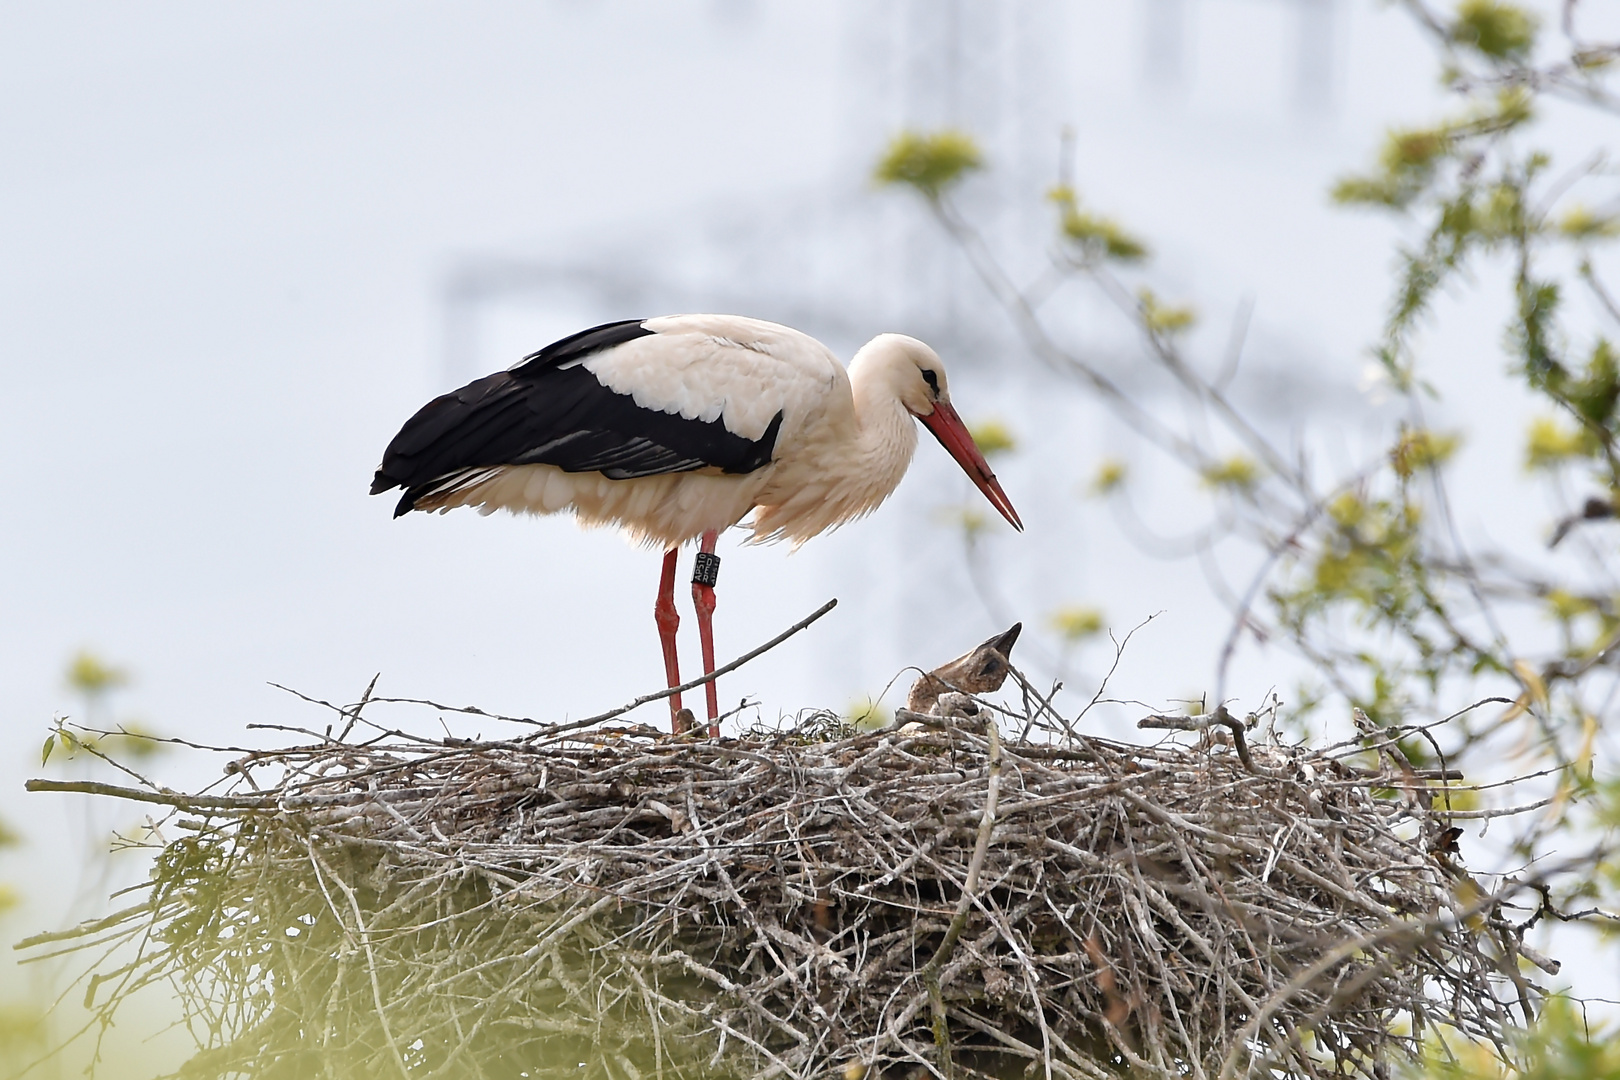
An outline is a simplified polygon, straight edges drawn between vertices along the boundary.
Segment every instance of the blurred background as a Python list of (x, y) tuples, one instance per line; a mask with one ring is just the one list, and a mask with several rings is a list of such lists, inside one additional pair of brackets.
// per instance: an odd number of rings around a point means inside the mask
[[(898, 493), (874, 516), (791, 553), (727, 540), (715, 632), (722, 660), (755, 646), (836, 595), (840, 607), (811, 630), (720, 682), (723, 702), (754, 701), (744, 723), (880, 697), (907, 665), (934, 666), (1021, 618), (1030, 673), (1088, 698), (1113, 657), (1105, 637), (1074, 633), (1081, 624), (1125, 632), (1152, 616), (1115, 673), (1112, 693), (1160, 708), (1206, 693), (1230, 620), (1196, 561), (1161, 559), (1085, 492), (1104, 457), (1129, 457), (1156, 529), (1172, 531), (1182, 506), (1105, 410), (1034, 362), (918, 200), (873, 184), (872, 166), (899, 130), (957, 127), (976, 136), (990, 166), (962, 189), (961, 200), (1017, 275), (1043, 259), (1052, 228), (1044, 191), (1064, 179), (1152, 240), (1160, 279), (1200, 307), (1195, 342), (1218, 354), (1238, 325), (1246, 327), (1240, 401), (1282, 427), (1306, 425), (1346, 462), (1375, 446), (1389, 407), (1364, 370), (1387, 309), (1396, 230), (1329, 204), (1332, 180), (1369, 160), (1388, 126), (1440, 110), (1433, 51), (1405, 14), (1360, 0), (865, 0), (812, 4), (713, 0), (549, 3), (9, 4), (0, 13), (0, 409), (0, 457), (9, 467), (0, 551), (0, 816), (23, 841), (0, 856), (21, 905), (3, 923), (9, 937), (90, 913), (139, 860), (77, 872), (111, 829), (136, 826), (66, 796), (22, 794), (53, 716), (131, 723), (191, 739), (249, 745), (278, 737), (247, 724), (324, 725), (322, 713), (268, 684), (349, 702), (380, 672), (376, 691), (555, 721), (593, 713), (662, 686), (652, 612), (657, 556), (563, 519), (390, 516), (393, 500), (364, 494), (384, 445), (424, 401), (596, 321), (698, 309), (787, 321), (848, 356), (872, 334), (897, 330), (929, 340), (948, 362), (957, 406), (970, 423), (1001, 422), (1016, 444), (994, 460), (1028, 532), (992, 528), (976, 539), (977, 583), (955, 517), (972, 489), (929, 439)], [(1497, 360), (1498, 320), (1450, 321), (1437, 414), (1524, 427)], [(1052, 317), (1085, 336), (1096, 361), (1128, 384), (1134, 374), (1129, 327), (1078, 301)], [(1250, 707), (1293, 676), (1289, 661), (1247, 646), (1226, 689)], [(1494, 540), (1539, 542), (1545, 514), (1495, 514), (1490, 491), (1461, 527)], [(1518, 435), (1471, 442), (1455, 479), (1515, 474)], [(210, 782), (221, 762), (173, 752), (142, 767), (175, 788)], [(1122, 736), (1139, 712), (1094, 713), (1096, 731)]]

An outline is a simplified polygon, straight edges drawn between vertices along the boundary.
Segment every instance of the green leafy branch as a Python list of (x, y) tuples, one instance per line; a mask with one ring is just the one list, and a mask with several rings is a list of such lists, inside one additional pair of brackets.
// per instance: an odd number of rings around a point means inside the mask
[[(1217, 671), (1218, 698), (1233, 644), (1244, 634), (1291, 643), (1340, 697), (1384, 724), (1445, 711), (1446, 701), (1477, 693), (1480, 680), (1520, 697), (1502, 722), (1532, 718), (1545, 754), (1569, 768), (1584, 741), (1586, 687), (1620, 638), (1607, 614), (1616, 604), (1591, 582), (1530, 572), (1491, 553), (1479, 557), (1464, 548), (1454, 524), (1444, 470), (1462, 448), (1462, 433), (1436, 430), (1423, 417), (1423, 401), (1437, 392), (1423, 378), (1418, 330), (1434, 315), (1436, 297), (1494, 259), (1506, 262), (1514, 286), (1504, 325), (1504, 345), (1526, 390), (1547, 402), (1561, 419), (1539, 419), (1528, 433), (1526, 463), (1551, 482), (1571, 464), (1596, 468), (1603, 491), (1559, 524), (1553, 540), (1586, 523), (1612, 518), (1620, 507), (1620, 373), (1610, 341), (1598, 334), (1577, 349), (1575, 331), (1563, 323), (1563, 296), (1570, 287), (1585, 287), (1620, 325), (1620, 311), (1594, 265), (1593, 251), (1620, 235), (1620, 198), (1592, 200), (1590, 187), (1609, 182), (1600, 157), (1559, 174), (1547, 154), (1521, 146), (1535, 129), (1543, 93), (1620, 113), (1605, 81), (1620, 47), (1582, 42), (1572, 30), (1577, 4), (1565, 5), (1565, 52), (1548, 60), (1540, 19), (1516, 6), (1489, 0), (1465, 0), (1446, 16), (1417, 1), (1403, 5), (1429, 30), (1442, 55), (1441, 80), (1462, 102), (1440, 123), (1391, 131), (1370, 171), (1342, 179), (1332, 192), (1339, 202), (1394, 215), (1416, 227), (1415, 242), (1404, 252), (1384, 334), (1374, 350), (1408, 411), (1380, 458), (1326, 479), (1269, 439), (1227, 396), (1237, 352), (1210, 377), (1187, 354), (1193, 307), (1161, 299), (1148, 282), (1151, 246), (1131, 228), (1088, 203), (1067, 179), (1047, 194), (1056, 214), (1053, 266), (1059, 275), (1090, 283), (1137, 329), (1143, 350), (1182, 395), (1181, 414), (1125, 390), (1079, 350), (1060, 343), (1040, 311), (1050, 286), (1020, 287), (996, 260), (991, 243), (957, 208), (953, 193), (989, 166), (965, 134), (898, 136), (876, 173), (880, 182), (914, 189), (1005, 310), (1035, 357), (1093, 390), (1136, 435), (1182, 464), (1210, 498), (1209, 521), (1179, 545), (1145, 537), (1150, 547), (1194, 555), (1233, 611), (1233, 628)], [(1126, 462), (1111, 458), (1100, 466), (1090, 493), (1107, 499), (1137, 535)], [(1247, 588), (1225, 582), (1213, 553), (1230, 539), (1258, 548), (1259, 566)], [(1538, 612), (1559, 622), (1560, 648), (1543, 651), (1524, 624)], [(1459, 752), (1496, 730), (1489, 724), (1465, 732)]]

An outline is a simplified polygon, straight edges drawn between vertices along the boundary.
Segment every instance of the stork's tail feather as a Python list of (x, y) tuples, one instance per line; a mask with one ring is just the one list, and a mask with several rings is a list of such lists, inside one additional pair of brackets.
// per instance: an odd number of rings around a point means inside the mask
[(402, 495), (394, 510), (393, 517), (397, 518), (416, 509), (415, 503), (425, 492), (421, 489), (411, 489), (402, 481), (389, 476), (383, 469), (377, 469), (370, 487), (370, 494), (374, 496), (397, 487), (402, 488)]

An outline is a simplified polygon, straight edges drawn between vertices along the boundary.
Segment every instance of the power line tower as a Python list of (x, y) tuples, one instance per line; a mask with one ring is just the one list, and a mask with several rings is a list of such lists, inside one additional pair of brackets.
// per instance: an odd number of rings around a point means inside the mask
[[(633, 310), (717, 309), (723, 301), (736, 310), (796, 319), (807, 328), (856, 345), (874, 328), (901, 329), (980, 352), (987, 338), (1005, 346), (1004, 316), (995, 311), (937, 229), (904, 199), (873, 191), (868, 177), (881, 148), (899, 131), (953, 128), (972, 133), (994, 167), (967, 195), (969, 211), (996, 237), (1037, 236), (1041, 230), (1017, 227), (1043, 211), (1039, 194), (1054, 180), (1064, 89), (1053, 76), (1064, 7), (1058, 0), (852, 0), (843, 9), (845, 47), (840, 81), (845, 136), (834, 163), (834, 182), (818, 190), (773, 196), (762, 205), (716, 208), (662, 234), (627, 225), (635, 244), (597, 241), (597, 249), (559, 258), (532, 259), (475, 253), (456, 260), (443, 284), (444, 335), (443, 384), (465, 382), (490, 365), (481, 331), (493, 308), (508, 305), (600, 309), (605, 317)], [(1037, 241), (1022, 256), (1039, 257)]]
[[(1142, 80), (1151, 95), (1162, 98), (1182, 97), (1190, 85), (1196, 49), (1195, 23), (1200, 13), (1219, 15), (1218, 9), (1254, 0), (1142, 0)], [(1314, 117), (1331, 111), (1333, 107), (1338, 53), (1337, 42), (1338, 0), (1265, 0), (1294, 8), (1293, 56), (1291, 97), (1295, 112)]]

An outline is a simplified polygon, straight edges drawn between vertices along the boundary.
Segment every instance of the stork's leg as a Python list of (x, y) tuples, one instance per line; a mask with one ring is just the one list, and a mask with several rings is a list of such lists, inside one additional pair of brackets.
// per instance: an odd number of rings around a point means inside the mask
[[(719, 559), (715, 554), (718, 532), (712, 530), (703, 534), (694, 567), (693, 598), (697, 616), (705, 676), (712, 674), (715, 668), (715, 657), (712, 630), (712, 615), (716, 606), (714, 586), (717, 579)], [(710, 737), (719, 737), (717, 680), (711, 680), (705, 686)]]
[[(681, 684), (676, 643), (676, 632), (680, 621), (673, 598), (678, 549), (672, 548), (666, 552), (664, 560), (659, 591), (655, 606), (655, 618), (659, 630), (667, 679), (667, 686), (673, 688)], [(681, 695), (677, 693), (669, 697), (672, 720), (672, 730), (677, 734), (681, 733), (681, 723), (678, 715), (682, 709)]]

